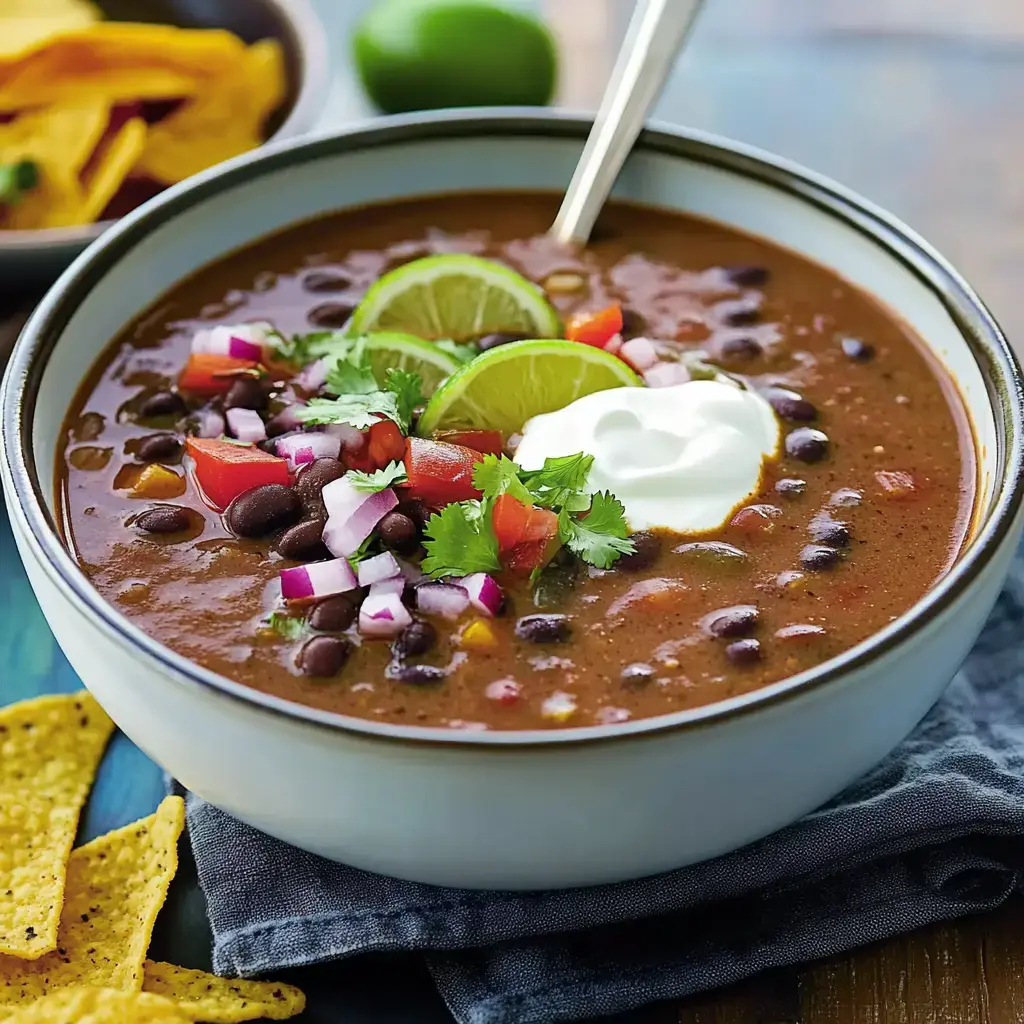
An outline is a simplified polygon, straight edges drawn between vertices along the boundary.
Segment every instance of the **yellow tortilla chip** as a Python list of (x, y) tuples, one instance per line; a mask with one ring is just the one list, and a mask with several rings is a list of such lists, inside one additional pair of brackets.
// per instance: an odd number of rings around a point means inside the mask
[(72, 20), (85, 16), (95, 20), (102, 18), (102, 11), (88, 0), (0, 0), (0, 20), (36, 17), (48, 17)]
[(0, 60), (22, 55), (26, 51), (38, 49), (45, 42), (55, 36), (91, 23), (97, 19), (97, 15), (84, 5), (80, 10), (70, 10), (64, 15), (39, 15), (5, 18), (0, 5)]
[(202, 971), (187, 969), (168, 964), (145, 961), (144, 991), (164, 996), (174, 1001), (190, 1020), (207, 1022), (211, 1024), (230, 1024), (258, 1019), (283, 1020), (301, 1013), (305, 1006), (305, 996), (297, 987), (275, 983), (222, 978)]
[(56, 948), (68, 861), (79, 820), (79, 816), (114, 725), (93, 698), (85, 692), (44, 697), (0, 709), (0, 953), (33, 960)]
[(86, 985), (136, 991), (142, 988), (144, 962), (156, 916), (163, 903), (177, 867), (177, 844), (184, 822), (184, 804), (180, 797), (167, 797), (154, 815), (98, 838), (72, 852), (68, 862), (65, 896), (55, 950), (32, 962), (0, 955), (0, 1019), (5, 1011), (33, 1001), (56, 989)]
[(190, 1018), (171, 1001), (159, 996), (138, 992), (128, 992), (106, 988), (77, 987), (57, 991), (24, 1007), (8, 1019), (13, 1024), (104, 1024), (188, 1024)]
[(10, 112), (65, 101), (69, 98), (101, 98), (112, 104), (148, 99), (167, 99), (197, 95), (209, 81), (239, 76), (246, 51), (245, 44), (231, 32), (218, 29), (183, 29), (168, 25), (100, 22), (46, 39), (33, 48), (0, 59), (0, 112)]
[(283, 54), (277, 40), (261, 40), (246, 50), (242, 74), (233, 78), (219, 80), (206, 91), (151, 127), (146, 147), (135, 171), (166, 184), (175, 183), (216, 164), (258, 147), (263, 142), (262, 125), (284, 100), (287, 87)]
[(87, 171), (83, 184), (85, 199), (81, 212), (82, 221), (90, 223), (96, 220), (117, 192), (137, 162), (145, 146), (148, 124), (141, 118), (132, 118), (125, 123), (103, 148), (94, 166)]

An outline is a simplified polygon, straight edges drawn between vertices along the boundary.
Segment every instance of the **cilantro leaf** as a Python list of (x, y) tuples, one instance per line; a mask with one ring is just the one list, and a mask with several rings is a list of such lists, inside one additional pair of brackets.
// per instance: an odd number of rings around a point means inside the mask
[(374, 493), (406, 481), (406, 471), (403, 462), (393, 461), (383, 469), (370, 472), (351, 470), (347, 473), (346, 478), (355, 490), (365, 493)]
[(421, 565), (422, 571), (435, 578), (466, 575), (475, 572), (496, 572), (501, 570), (497, 540), (488, 514), (489, 504), (476, 501), (467, 501), (449, 504), (439, 513), (432, 515), (426, 527), (424, 544), (427, 554)]
[(559, 530), (561, 539), (571, 551), (587, 562), (606, 570), (623, 554), (632, 553), (635, 549), (633, 542), (626, 537), (628, 532), (622, 503), (608, 491), (594, 493), (589, 511), (584, 518), (573, 518), (565, 508), (559, 513)]
[[(588, 475), (594, 460), (593, 456), (581, 452), (574, 455), (545, 459), (544, 466), (538, 470), (521, 472), (521, 479), (533, 496), (535, 504), (552, 508), (560, 508), (570, 504), (578, 504), (572, 500), (585, 491)], [(588, 507), (585, 503), (582, 508)], [(576, 511), (583, 510), (577, 507)]]
[(372, 548), (375, 542), (375, 536), (372, 532), (369, 536), (365, 538), (356, 551), (346, 557), (353, 569), (357, 569), (359, 563), (372, 555)]
[(395, 395), (389, 392), (376, 391), (370, 394), (345, 395), (335, 399), (312, 398), (307, 405), (296, 409), (295, 416), (301, 423), (316, 424), (337, 424), (346, 423), (360, 430), (368, 429), (382, 415), (398, 423), (398, 413)]
[(295, 334), (287, 338), (275, 331), (271, 335), (275, 342), (276, 351), (280, 360), (301, 367), (310, 363), (343, 345), (350, 348), (352, 342), (339, 332), (329, 331), (319, 331), (306, 334)]
[(271, 628), (284, 638), (291, 640), (297, 640), (305, 631), (305, 621), (289, 614), (275, 611), (270, 614), (268, 623)]
[(366, 363), (358, 364), (339, 356), (328, 368), (326, 378), (326, 389), (331, 393), (338, 396), (359, 395), (369, 395), (381, 390), (371, 369)]
[(383, 390), (395, 395), (398, 414), (398, 424), (403, 432), (407, 431), (415, 408), (424, 402), (424, 397), (422, 391), (422, 379), (419, 374), (402, 369), (392, 367), (387, 370)]
[(486, 454), (482, 461), (475, 465), (473, 475), (473, 484), (478, 490), (482, 491), (485, 499), (493, 499), (503, 494), (507, 493), (529, 507), (534, 504), (534, 498), (519, 479), (520, 467), (504, 455)]
[(472, 361), (479, 353), (479, 347), (472, 343), (458, 343), (451, 339), (441, 339), (434, 342), (437, 348), (456, 359), (461, 364), (465, 364)]

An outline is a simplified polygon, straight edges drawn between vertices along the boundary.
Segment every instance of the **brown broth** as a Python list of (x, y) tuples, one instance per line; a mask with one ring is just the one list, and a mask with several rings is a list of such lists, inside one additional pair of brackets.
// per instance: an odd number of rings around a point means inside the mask
[[(669, 713), (744, 693), (822, 662), (877, 632), (917, 601), (953, 563), (963, 543), (972, 512), (976, 469), (970, 428), (956, 389), (917, 337), (880, 304), (822, 267), (767, 242), (700, 219), (619, 203), (609, 205), (586, 252), (570, 255), (543, 236), (557, 205), (551, 195), (472, 194), (428, 198), (347, 211), (294, 227), (228, 257), (176, 286), (113, 341), (83, 385), (69, 414), (56, 469), (67, 542), (99, 592), (151, 636), (201, 665), (268, 693), (331, 711), (400, 723), (512, 729), (557, 724), (541, 716), (543, 702), (557, 692), (573, 695), (577, 710), (563, 725), (582, 725)], [(235, 540), (185, 475), (186, 493), (173, 501), (197, 511), (196, 530), (169, 538), (142, 534), (129, 524), (150, 505), (114, 488), (139, 437), (175, 422), (135, 420), (139, 397), (174, 382), (197, 328), (266, 318), (284, 333), (309, 331), (308, 311), (324, 302), (354, 302), (385, 269), (432, 252), (471, 252), (500, 259), (539, 283), (556, 270), (583, 274), (588, 287), (577, 295), (551, 297), (563, 316), (617, 301), (642, 318), (632, 332), (700, 348), (752, 386), (784, 385), (814, 402), (832, 447), (828, 459), (810, 466), (785, 455), (766, 468), (759, 493), (747, 502), (779, 508), (766, 533), (731, 525), (703, 538), (734, 544), (747, 554), (738, 564), (699, 564), (671, 549), (694, 538), (662, 536), (663, 553), (650, 569), (585, 573), (565, 610), (572, 617), (573, 639), (561, 645), (535, 645), (515, 638), (515, 617), (536, 611), (528, 586), (511, 587), (509, 613), (495, 621), (498, 643), (493, 652), (461, 651), (456, 638), (462, 624), (438, 623), (443, 642), (423, 661), (454, 669), (443, 684), (420, 688), (385, 678), (388, 644), (364, 641), (335, 679), (306, 679), (294, 669), (294, 644), (260, 627), (277, 597), (277, 573), (285, 565), (268, 542)], [(761, 660), (735, 666), (706, 628), (710, 612), (739, 605), (757, 606)], [(828, 571), (798, 573), (812, 518), (827, 512), (848, 525), (853, 539), (839, 564)], [(311, 293), (301, 283), (311, 269), (337, 269), (352, 283), (337, 294)], [(732, 286), (722, 267), (766, 267), (771, 277), (755, 287)], [(485, 696), (488, 683), (515, 678), (522, 697), (508, 706)], [(621, 669), (636, 661), (652, 665), (656, 677), (642, 686), (622, 682)], [(868, 362), (850, 359), (839, 344), (843, 336), (870, 342), (875, 354)], [(764, 353), (751, 359), (725, 356), (735, 338), (753, 338)], [(913, 492), (894, 496), (878, 473), (910, 474)], [(775, 486), (784, 477), (807, 481), (802, 493), (783, 497)], [(843, 507), (833, 497), (844, 490), (860, 492), (860, 504)], [(756, 323), (730, 327), (728, 319), (749, 310)], [(793, 626), (820, 627), (794, 636), (776, 634)]]

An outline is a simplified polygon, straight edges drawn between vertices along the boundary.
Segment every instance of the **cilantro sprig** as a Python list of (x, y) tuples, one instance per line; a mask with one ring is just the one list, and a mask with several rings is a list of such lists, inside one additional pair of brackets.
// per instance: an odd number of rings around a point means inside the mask
[(382, 469), (371, 472), (351, 470), (345, 476), (354, 489), (360, 492), (370, 494), (375, 493), (405, 482), (407, 478), (405, 466), (402, 462), (392, 461)]
[(491, 516), (494, 501), (506, 494), (528, 506), (539, 506), (550, 509), (558, 515), (559, 540), (584, 561), (605, 570), (621, 556), (636, 550), (630, 540), (622, 503), (607, 491), (590, 495), (585, 488), (594, 457), (581, 453), (547, 460), (539, 470), (526, 471), (504, 455), (488, 454), (474, 467), (473, 485), (482, 492), (482, 499), (451, 504), (430, 519), (426, 528), (424, 571), (434, 577), (496, 571), (501, 567)]
[(274, 611), (269, 615), (268, 625), (281, 636), (290, 640), (296, 640), (303, 635), (305, 628), (305, 620), (279, 611)]

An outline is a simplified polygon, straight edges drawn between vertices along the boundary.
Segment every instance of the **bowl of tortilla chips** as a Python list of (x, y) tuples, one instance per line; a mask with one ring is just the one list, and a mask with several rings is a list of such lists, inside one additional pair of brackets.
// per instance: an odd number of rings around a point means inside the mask
[(170, 185), (266, 142), (299, 134), (312, 128), (326, 102), (329, 82), (325, 34), (307, 0), (51, 0), (0, 0), (0, 276), (5, 284), (46, 283), (114, 220)]

